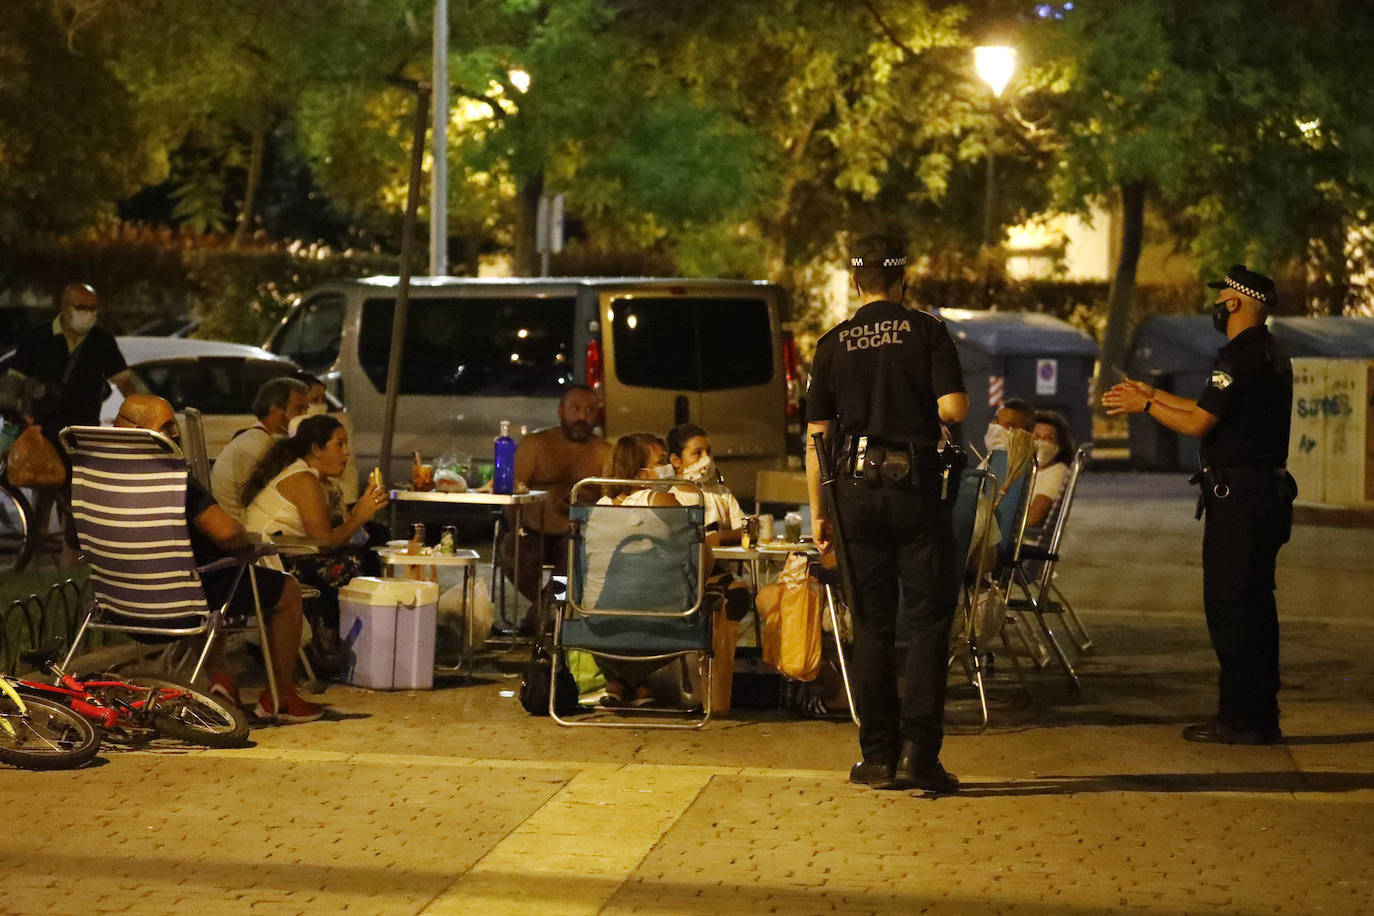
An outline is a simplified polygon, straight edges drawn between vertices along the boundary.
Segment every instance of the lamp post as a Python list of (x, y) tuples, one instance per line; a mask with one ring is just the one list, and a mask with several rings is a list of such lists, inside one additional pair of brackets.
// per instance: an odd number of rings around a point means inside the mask
[[(1005, 46), (979, 46), (974, 49), (974, 59), (976, 72), (992, 91), (994, 99), (998, 99), (1009, 82), (1015, 67), (1016, 49)], [(994, 208), (996, 191), (995, 176), (995, 156), (992, 143), (993, 127), (988, 128), (986, 164), (986, 177), (983, 232), (983, 246), (990, 250), (993, 246), (994, 222)]]

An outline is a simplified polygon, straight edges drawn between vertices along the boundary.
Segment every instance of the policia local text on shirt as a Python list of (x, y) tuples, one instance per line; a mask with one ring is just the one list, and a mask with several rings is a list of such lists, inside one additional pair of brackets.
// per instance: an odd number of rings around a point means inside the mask
[(1289, 538), (1296, 485), (1285, 469), (1289, 440), (1293, 378), (1290, 360), (1265, 326), (1266, 311), (1276, 303), (1275, 286), (1268, 277), (1236, 264), (1222, 280), (1208, 284), (1218, 290), (1212, 322), (1229, 340), (1219, 351), (1207, 386), (1197, 402), (1128, 379), (1113, 387), (1103, 398), (1109, 414), (1146, 413), (1171, 430), (1201, 437), (1202, 470), (1192, 480), (1201, 486), (1198, 512), (1206, 514), (1203, 544), (1204, 603), (1208, 630), (1220, 665), (1218, 713), (1206, 722), (1185, 727), (1183, 736), (1186, 740), (1230, 744), (1272, 744), (1281, 741), (1277, 697), (1279, 686), (1279, 630), (1274, 591), (1277, 552)]
[[(899, 240), (873, 236), (859, 242), (850, 260), (862, 305), (851, 318), (832, 329), (818, 341), (808, 396), (807, 470), (814, 534), (822, 551), (832, 548), (836, 523), (845, 539), (855, 594), (855, 663), (862, 760), (851, 769), (850, 781), (882, 789), (919, 788), (935, 792), (955, 792), (958, 782), (940, 764), (949, 636), (957, 594), (957, 568), (951, 515), (955, 486), (944, 487), (937, 445), (942, 437), (941, 423), (961, 422), (969, 407), (955, 346), (943, 323), (932, 315), (903, 307), (905, 250)], [(835, 497), (840, 519), (825, 518), (822, 506), (819, 468), (812, 435), (822, 432), (836, 470)], [(910, 630), (905, 666), (905, 694), (898, 704), (894, 644), (898, 610), (899, 583)]]

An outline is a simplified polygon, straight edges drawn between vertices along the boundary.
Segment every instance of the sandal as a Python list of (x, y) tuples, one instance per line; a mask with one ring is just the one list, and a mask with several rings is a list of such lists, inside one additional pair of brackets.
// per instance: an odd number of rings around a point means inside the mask
[(652, 690), (646, 685), (640, 685), (635, 692), (635, 696), (630, 705), (637, 708), (651, 705), (655, 700)]
[(600, 705), (611, 708), (622, 707), (627, 705), (625, 698), (625, 686), (615, 681), (608, 681), (605, 686), (605, 694), (600, 700)]

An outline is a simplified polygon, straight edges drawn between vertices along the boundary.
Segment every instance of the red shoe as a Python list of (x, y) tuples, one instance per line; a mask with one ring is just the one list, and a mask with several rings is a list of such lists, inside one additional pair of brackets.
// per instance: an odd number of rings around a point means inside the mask
[(293, 693), (284, 697), (284, 706), (274, 714), (268, 711), (271, 707), (271, 696), (269, 691), (264, 690), (260, 696), (254, 713), (259, 719), (272, 720), (282, 724), (297, 724), (319, 720), (323, 715), (324, 707), (304, 700), (298, 695)]
[(209, 693), (221, 696), (235, 706), (240, 704), (240, 692), (234, 681), (226, 673), (217, 673), (211, 677)]

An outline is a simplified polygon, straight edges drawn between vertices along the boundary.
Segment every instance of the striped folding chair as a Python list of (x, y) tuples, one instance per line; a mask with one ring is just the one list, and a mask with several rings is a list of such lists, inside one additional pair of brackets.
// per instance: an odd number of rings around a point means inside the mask
[[(208, 608), (200, 575), (211, 570), (238, 568), (235, 587), (247, 570), (255, 599), (256, 622), (265, 655), (270, 657), (268, 635), (251, 568), (253, 557), (229, 557), (198, 567), (192, 550), (186, 514), (187, 463), (176, 445), (159, 433), (142, 429), (97, 427), (66, 427), (59, 436), (72, 464), (72, 511), (80, 546), (90, 568), (94, 595), (62, 665), (69, 665), (89, 629), (122, 632), (140, 642), (162, 642), (190, 637), (205, 637), (190, 679), (197, 679), (214, 640), (224, 634), (227, 606)], [(279, 707), (280, 698), (271, 667), (266, 664), (268, 688)]]

